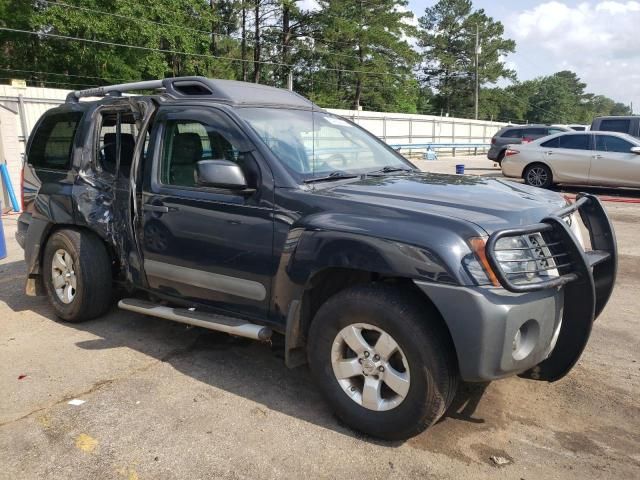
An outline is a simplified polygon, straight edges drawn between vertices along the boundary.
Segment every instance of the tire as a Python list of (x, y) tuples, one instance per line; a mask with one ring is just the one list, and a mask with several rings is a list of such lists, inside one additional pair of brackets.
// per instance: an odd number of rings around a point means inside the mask
[[(396, 288), (382, 284), (359, 285), (339, 292), (324, 303), (317, 312), (310, 327), (307, 344), (308, 358), (310, 369), (325, 398), (340, 420), (354, 429), (385, 440), (403, 440), (418, 434), (432, 425), (442, 416), (454, 398), (458, 380), (458, 372), (455, 354), (449, 335), (440, 322), (437, 311), (418, 295), (404, 292)], [(361, 362), (359, 367), (353, 363), (355, 351), (345, 347), (346, 355), (351, 355), (347, 360), (355, 369), (362, 368), (363, 373), (339, 381), (334, 371), (335, 351), (341, 351), (342, 332), (349, 331), (359, 325), (367, 325), (388, 334), (398, 347), (380, 374), (377, 366), (365, 376), (364, 371), (372, 365), (361, 356), (354, 361)], [(377, 375), (384, 385), (378, 391), (385, 396), (375, 409), (364, 407), (364, 386), (369, 380), (375, 384)], [(410, 381), (403, 398), (385, 383), (399, 373)], [(363, 328), (363, 338), (369, 338), (368, 344), (377, 347), (376, 332)], [(368, 358), (375, 360), (374, 354), (382, 349), (373, 348)], [(406, 370), (398, 360), (398, 355), (406, 361)], [(383, 377), (394, 371), (393, 377)], [(352, 386), (345, 387), (346, 382), (351, 382)]]
[(550, 188), (553, 184), (553, 176), (549, 167), (540, 163), (536, 163), (527, 166), (524, 171), (523, 176), (524, 182), (528, 185), (540, 188)]
[[(112, 302), (112, 282), (111, 261), (105, 246), (99, 238), (91, 234), (69, 229), (55, 231), (49, 238), (44, 249), (43, 262), (43, 278), (48, 298), (57, 316), (66, 321), (75, 323), (85, 321), (100, 316), (108, 311)], [(54, 276), (59, 281), (61, 276), (65, 278), (65, 284), (57, 291), (54, 282)], [(57, 259), (54, 267), (54, 256), (60, 255)], [(71, 260), (71, 269), (66, 269)], [(64, 260), (61, 264), (59, 258)]]
[(506, 150), (502, 150), (498, 155), (495, 161), (496, 161), (500, 167), (505, 156)]

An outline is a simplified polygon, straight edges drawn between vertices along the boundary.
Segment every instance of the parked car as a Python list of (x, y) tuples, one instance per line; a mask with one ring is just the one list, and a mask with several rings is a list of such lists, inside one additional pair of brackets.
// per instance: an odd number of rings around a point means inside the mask
[(565, 127), (544, 125), (513, 125), (502, 128), (491, 138), (491, 145), (487, 155), (489, 159), (494, 161), (500, 164), (504, 157), (508, 145), (513, 145), (523, 143), (527, 143), (552, 134), (568, 131), (571, 129)]
[(601, 131), (625, 133), (635, 137), (640, 138), (640, 116), (608, 116), (604, 117), (596, 117), (592, 122), (590, 129), (592, 131)]
[(585, 133), (576, 132), (558, 134), (529, 143), (508, 148), (501, 166), (504, 175), (508, 177), (523, 178), (528, 185), (547, 188), (556, 183), (624, 187), (640, 187), (640, 140), (623, 133), (593, 131)]
[[(293, 92), (255, 84), (195, 77), (183, 77), (70, 92), (66, 104), (45, 112), (29, 138), (23, 175), (24, 212), (19, 216), (17, 240), (25, 250), (28, 295), (45, 294), (58, 317), (76, 323), (107, 313), (117, 286), (122, 309), (263, 341), (283, 335), (287, 367), (307, 363), (324, 396), (343, 422), (368, 434), (387, 439), (404, 439), (435, 423), (453, 401), (458, 381), (488, 381), (512, 375), (551, 382), (566, 376), (583, 352), (593, 323), (607, 303), (615, 282), (617, 252), (611, 224), (598, 198), (588, 194), (569, 204), (561, 195), (494, 179), (423, 173), (387, 145), (353, 123), (325, 111)], [(576, 232), (580, 215), (593, 235), (587, 251)], [(122, 96), (123, 92), (159, 90), (155, 95)]]

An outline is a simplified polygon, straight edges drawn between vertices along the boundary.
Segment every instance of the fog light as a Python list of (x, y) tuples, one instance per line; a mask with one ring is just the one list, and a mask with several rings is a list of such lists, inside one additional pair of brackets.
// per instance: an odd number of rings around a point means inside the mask
[(514, 335), (512, 343), (512, 355), (515, 360), (521, 360), (527, 357), (534, 349), (538, 339), (539, 333), (539, 326), (537, 320), (531, 319), (521, 325)]

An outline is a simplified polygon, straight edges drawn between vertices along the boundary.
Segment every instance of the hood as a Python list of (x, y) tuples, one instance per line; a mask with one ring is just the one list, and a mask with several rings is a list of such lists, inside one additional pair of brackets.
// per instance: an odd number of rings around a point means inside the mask
[(484, 177), (425, 173), (386, 175), (383, 177), (369, 177), (363, 180), (335, 185), (327, 184), (327, 188), (316, 189), (315, 194), (335, 197), (349, 201), (420, 213), (440, 215), (470, 221), (483, 229), (489, 234), (496, 230), (536, 223), (551, 213), (560, 209), (566, 205), (564, 197), (557, 193), (504, 180)]

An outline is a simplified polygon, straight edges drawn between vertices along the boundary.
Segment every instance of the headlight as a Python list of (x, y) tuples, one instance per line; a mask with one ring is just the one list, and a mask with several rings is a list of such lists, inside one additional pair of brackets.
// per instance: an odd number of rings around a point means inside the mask
[[(510, 281), (521, 284), (533, 283), (559, 276), (552, 254), (539, 232), (522, 236), (504, 237), (498, 240), (495, 245), (495, 258), (499, 264), (501, 269), (508, 277)], [(474, 278), (479, 285), (489, 285), (500, 286), (497, 278), (486, 258), (485, 248), (486, 238), (473, 238), (469, 242), (476, 258), (465, 258), (465, 266), (470, 275)]]

